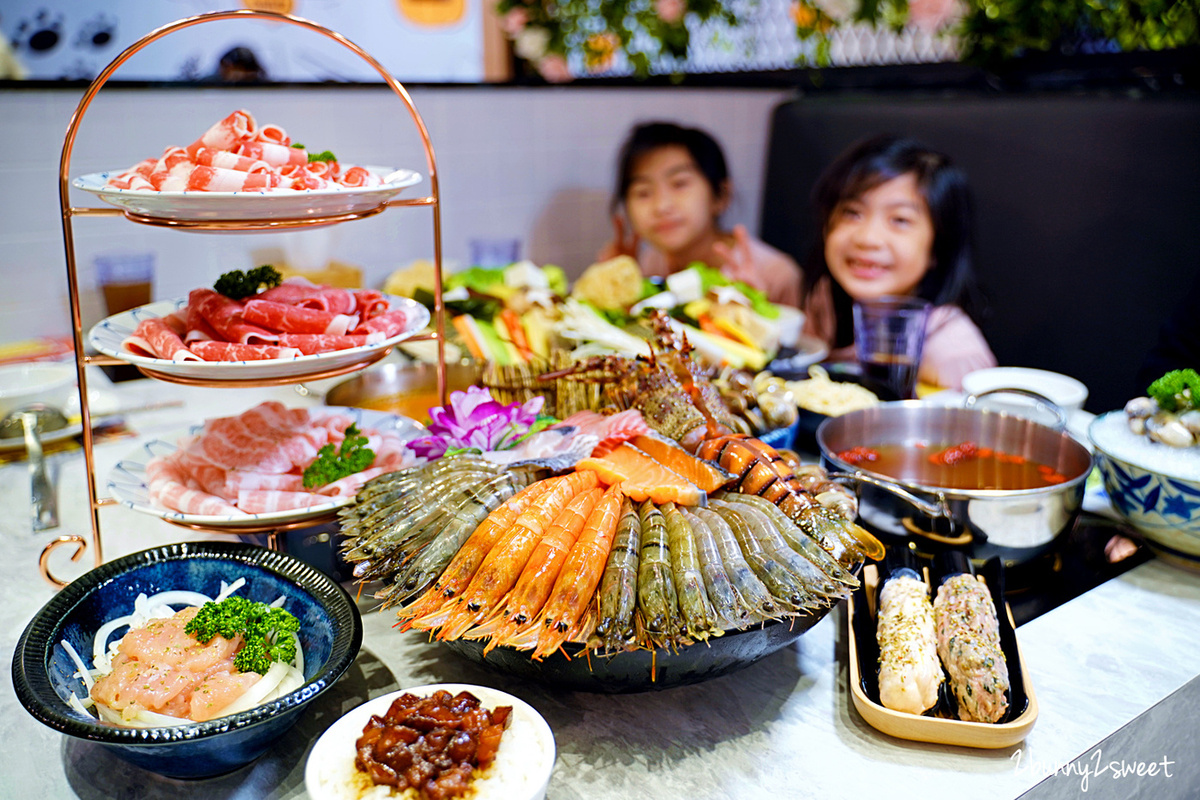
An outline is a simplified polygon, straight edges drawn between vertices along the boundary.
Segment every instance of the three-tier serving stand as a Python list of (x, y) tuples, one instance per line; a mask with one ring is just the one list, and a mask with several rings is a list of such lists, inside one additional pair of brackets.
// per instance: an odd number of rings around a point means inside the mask
[[(124, 217), (136, 223), (189, 231), (249, 231), (274, 232), (328, 225), (369, 217), (393, 207), (428, 207), (432, 214), (435, 278), (434, 332), (413, 336), (410, 341), (433, 339), (437, 341), (437, 383), (440, 402), (446, 402), (445, 323), (442, 290), (442, 264), (439, 189), (436, 162), (429, 134), (406, 89), (372, 56), (340, 34), (304, 18), (270, 12), (244, 9), (207, 13), (175, 21), (150, 32), (118, 55), (92, 82), (76, 108), (66, 132), (59, 168), (59, 191), (78, 384), (91, 528), (90, 546), (95, 567), (104, 562), (99, 509), (118, 500), (98, 497), (95, 470), (94, 443), (88, 399), (86, 367), (126, 364), (119, 358), (86, 354), (85, 348), (72, 221), (78, 217)], [(425, 155), (431, 192), (425, 197), (390, 199), (372, 207), (345, 213), (269, 219), (186, 219), (157, 217), (119, 208), (75, 207), (70, 202), (70, 162), (78, 129), (91, 102), (117, 68), (149, 44), (180, 30), (218, 20), (255, 19), (294, 25), (327, 37), (355, 53), (374, 68), (406, 107), (419, 134)], [(362, 370), (386, 356), (391, 348), (374, 351), (362, 361), (300, 376), (219, 381), (219, 385), (243, 387), (270, 386), (327, 378)], [(288, 523), (218, 529), (182, 522), (171, 522), (195, 530), (213, 530), (241, 535), (266, 534), (269, 547), (278, 548), (285, 532), (333, 521), (337, 511)], [(57, 537), (44, 548), (39, 559), (39, 570), (46, 580), (59, 587), (67, 584), (51, 573), (49, 561), (52, 551), (64, 545), (74, 545), (71, 561), (79, 561), (89, 546), (88, 539), (75, 533)], [(138, 366), (146, 377), (194, 386), (218, 385), (201, 379), (169, 374)]]

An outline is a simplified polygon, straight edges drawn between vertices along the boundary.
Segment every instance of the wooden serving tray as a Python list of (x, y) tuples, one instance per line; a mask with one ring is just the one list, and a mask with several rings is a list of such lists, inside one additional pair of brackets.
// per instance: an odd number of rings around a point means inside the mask
[(985, 723), (900, 712), (885, 708), (879, 703), (877, 679), (878, 647), (875, 642), (875, 604), (867, 599), (875, 599), (880, 581), (879, 571), (873, 564), (863, 570), (862, 585), (849, 599), (849, 637), (850, 689), (855, 708), (871, 726), (889, 735), (910, 740), (987, 749), (1002, 749), (1018, 744), (1026, 737), (1037, 719), (1038, 708), (1029, 674), (1017, 643), (1011, 610), (1002, 598), (1002, 579), (987, 580), (996, 608), (1005, 608), (1006, 615), (1000, 618), (1001, 647), (1004, 653), (1013, 685), (1009, 693), (1010, 711), (1000, 723)]

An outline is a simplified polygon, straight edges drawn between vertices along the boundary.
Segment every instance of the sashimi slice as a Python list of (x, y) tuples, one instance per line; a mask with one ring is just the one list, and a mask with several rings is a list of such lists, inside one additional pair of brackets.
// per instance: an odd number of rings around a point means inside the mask
[(632, 440), (632, 444), (660, 463), (696, 485), (706, 492), (713, 492), (732, 480), (734, 476), (715, 463), (697, 457), (675, 444), (665, 439), (649, 435), (637, 435)]
[(593, 451), (592, 455), (603, 455), (611, 451), (620, 445), (631, 440), (638, 435), (649, 434), (651, 430), (638, 409), (629, 409), (605, 418), (601, 431), (596, 431), (601, 440)]
[(622, 484), (622, 491), (633, 500), (640, 502), (649, 499), (657, 503), (673, 502), (685, 506), (707, 505), (707, 493), (677, 473), (659, 463), (645, 453), (629, 444), (623, 444), (604, 456), (585, 459), (576, 464), (576, 470), (591, 470), (596, 472), (601, 482), (610, 485), (618, 482)]

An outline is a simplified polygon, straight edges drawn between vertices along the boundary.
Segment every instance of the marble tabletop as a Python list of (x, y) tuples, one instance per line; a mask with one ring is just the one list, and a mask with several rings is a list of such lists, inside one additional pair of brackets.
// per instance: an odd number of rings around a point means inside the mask
[[(565, 691), (488, 671), (416, 633), (397, 633), (392, 615), (361, 599), (365, 636), (362, 651), (342, 681), (311, 704), (297, 725), (263, 758), (227, 776), (192, 782), (162, 778), (128, 765), (99, 746), (66, 737), (38, 723), (19, 705), (11, 688), (11, 657), (4, 659), (4, 690), (0, 694), (0, 797), (78, 798), (304, 798), (304, 761), (316, 738), (340, 715), (368, 699), (419, 683), (456, 682), (486, 684), (524, 698), (547, 719), (559, 751), (548, 795), (551, 800), (603, 800), (625, 798), (887, 797), (926, 800), (931, 797), (1016, 798), (1037, 785), (1041, 796), (1074, 797), (1102, 784), (1115, 796), (1195, 797), (1200, 790), (1195, 734), (1153, 739), (1152, 752), (1111, 734), (1158, 725), (1165, 705), (1200, 672), (1200, 577), (1152, 560), (1018, 628), (1018, 636), (1041, 713), (1025, 742), (997, 752), (919, 743), (888, 737), (869, 726), (853, 707), (849, 691), (845, 607), (839, 607), (794, 643), (740, 672), (698, 685), (636, 695), (603, 695)], [(0, 539), (5, 551), (0, 563), (0, 636), (10, 657), (24, 627), (55, 590), (38, 575), (37, 558), (47, 541), (63, 533), (90, 534), (82, 453), (76, 451), (51, 456), (60, 484), (61, 528), (35, 534), (30, 526), (27, 470), (21, 461), (0, 468)], [(95, 464), (100, 478), (143, 440), (167, 436), (209, 416), (237, 413), (268, 397), (299, 406), (318, 402), (291, 389), (198, 389), (135, 380), (110, 389), (125, 404), (180, 400), (180, 407), (141, 412), (129, 420), (141, 436), (98, 445)], [(106, 560), (170, 541), (225, 537), (186, 530), (123, 507), (100, 510)], [(91, 552), (73, 565), (62, 547), (52, 558), (52, 571), (66, 578), (91, 566)], [(1136, 775), (1137, 764), (1159, 761), (1157, 776)]]

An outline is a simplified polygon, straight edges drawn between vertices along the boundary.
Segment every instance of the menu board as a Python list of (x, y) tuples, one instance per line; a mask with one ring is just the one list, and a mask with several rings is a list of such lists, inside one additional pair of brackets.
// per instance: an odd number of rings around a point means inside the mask
[[(382, 63), (397, 79), (407, 82), (478, 82), (484, 79), (483, 5), (490, 0), (199, 0), (107, 0), (103, 3), (82, 3), (77, 0), (7, 0), (0, 9), (0, 29), (31, 80), (91, 80), (116, 56), (150, 31), (175, 20), (210, 11), (241, 7), (287, 13), (312, 20), (341, 34)], [(296, 26), (262, 21), (231, 20), (206, 23), (175, 32), (140, 51), (115, 73), (112, 80), (230, 83), (260, 80), (287, 82), (381, 82), (380, 74), (351, 51), (318, 34)]]

